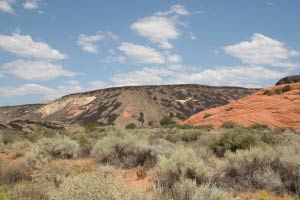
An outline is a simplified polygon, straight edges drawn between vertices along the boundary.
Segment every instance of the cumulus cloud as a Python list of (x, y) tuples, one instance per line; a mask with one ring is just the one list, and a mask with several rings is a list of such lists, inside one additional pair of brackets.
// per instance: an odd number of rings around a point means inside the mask
[(178, 63), (182, 61), (182, 56), (177, 54), (173, 54), (175, 55), (168, 55), (167, 57), (167, 61), (171, 63)]
[(177, 5), (172, 5), (168, 11), (162, 12), (156, 12), (155, 15), (157, 15), (160, 16), (158, 15), (164, 16), (172, 14), (183, 15), (189, 15), (190, 13), (183, 5), (175, 4)]
[(111, 32), (103, 33), (104, 32), (99, 32), (99, 33), (92, 35), (79, 34), (77, 41), (77, 45), (81, 47), (82, 49), (83, 50), (90, 53), (95, 53), (95, 54), (99, 52), (99, 48), (97, 42), (98, 42), (106, 38), (109, 38), (113, 40), (118, 40), (119, 38), (119, 36)]
[(39, 8), (39, 1), (37, 0), (27, 0), (23, 3), (23, 7), (28, 10), (34, 10)]
[(131, 25), (131, 29), (135, 31), (140, 35), (147, 38), (152, 42), (158, 44), (161, 48), (165, 49), (169, 49), (173, 48), (172, 43), (171, 45), (170, 40), (178, 39), (182, 32), (178, 29), (177, 25), (182, 24), (187, 24), (180, 21), (179, 16), (189, 15), (190, 13), (184, 6), (180, 5), (173, 5), (168, 11), (162, 12), (156, 12), (154, 15), (140, 19), (135, 22)]
[(54, 64), (44, 61), (30, 61), (19, 60), (10, 62), (4, 64), (2, 68), (4, 73), (13, 75), (26, 80), (35, 80), (39, 81), (50, 80), (61, 76), (72, 77), (77, 75), (77, 73), (65, 70), (62, 66)]
[(18, 86), (0, 86), (0, 96), (7, 97), (25, 96), (28, 95), (42, 95), (45, 99), (52, 100), (67, 94), (80, 92), (84, 90), (82, 88), (77, 81), (70, 81), (68, 82), (63, 83), (65, 84), (60, 85), (56, 88), (52, 88), (37, 84), (26, 84)]
[(12, 7), (12, 4), (16, 2), (16, 0), (0, 0), (0, 11), (11, 14), (14, 14), (15, 13)]
[(78, 45), (82, 47), (82, 51), (83, 50), (87, 52), (94, 53), (98, 53), (98, 46), (94, 43), (99, 41), (105, 38), (104, 37), (102, 34), (90, 35), (80, 34), (82, 35), (79, 35), (77, 42)]
[(163, 55), (159, 52), (152, 48), (127, 42), (124, 42), (117, 48), (121, 51), (129, 58), (133, 60), (134, 62), (139, 63), (146, 63), (157, 64), (161, 64), (165, 63), (165, 59)]
[(189, 83), (194, 84), (202, 84), (220, 86), (225, 86), (223, 85), (232, 86), (255, 87), (261, 87), (262, 82), (269, 80), (275, 80), (282, 77), (287, 74), (279, 72), (270, 70), (260, 66), (244, 66), (226, 67), (222, 67), (214, 69), (210, 69), (202, 70), (198, 69), (191, 71), (186, 70), (190, 67), (180, 65), (170, 66), (171, 67), (161, 68), (157, 67), (153, 68), (145, 68), (131, 72), (118, 74), (113, 77), (112, 78), (113, 83), (118, 86), (125, 85), (136, 85), (179, 84), (185, 84)]
[(4, 50), (15, 54), (19, 56), (30, 58), (37, 58), (43, 60), (61, 60), (67, 58), (67, 55), (61, 53), (56, 49), (51, 48), (47, 43), (41, 42), (37, 42), (32, 40), (31, 36), (27, 35), (22, 35), (18, 33), (15, 33), (11, 35), (0, 35), (0, 48)]
[(6, 97), (21, 96), (27, 95), (42, 94), (54, 93), (55, 92), (53, 89), (43, 86), (36, 84), (26, 84), (16, 87), (10, 87), (0, 86), (0, 96)]
[(176, 39), (181, 35), (181, 32), (177, 29), (176, 24), (176, 18), (172, 18), (160, 16), (151, 16), (139, 20), (131, 25), (131, 29), (135, 30), (138, 34), (147, 38), (151, 41), (160, 45), (161, 48), (167, 49), (171, 49), (172, 45), (169, 41), (169, 40)]
[(277, 40), (258, 33), (256, 33), (251, 37), (251, 41), (244, 41), (237, 44), (224, 47), (224, 51), (228, 54), (235, 57), (240, 58), (243, 63), (257, 65), (264, 65), (276, 67), (295, 67), (300, 65), (289, 60), (294, 57), (300, 56), (300, 52), (293, 50), (288, 49), (283, 42)]

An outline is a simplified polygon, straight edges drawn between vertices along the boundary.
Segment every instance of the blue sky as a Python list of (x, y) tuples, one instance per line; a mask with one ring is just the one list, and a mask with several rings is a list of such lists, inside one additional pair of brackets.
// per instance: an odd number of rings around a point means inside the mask
[(128, 0), (124, 1), (110, 0), (91, 0), (87, 1), (79, 0), (0, 0), (0, 106), (9, 105), (41, 102), (54, 99), (66, 94), (109, 87), (128, 85), (173, 84), (189, 83), (228, 86), (262, 87), (274, 84), (281, 77), (292, 74), (299, 74), (300, 68), (300, 42), (298, 21), (300, 17), (300, 0), (254, 0), (250, 1), (232, 0), (225, 1), (209, 0), (188, 0), (182, 1), (160, 0)]

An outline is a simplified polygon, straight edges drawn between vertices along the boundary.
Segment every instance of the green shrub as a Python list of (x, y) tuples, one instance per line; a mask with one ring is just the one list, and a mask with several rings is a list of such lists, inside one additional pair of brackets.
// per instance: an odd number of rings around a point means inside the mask
[(270, 90), (265, 90), (263, 94), (269, 96), (271, 96), (275, 94)]
[(113, 165), (121, 167), (129, 168), (138, 166), (151, 167), (155, 165), (157, 160), (157, 156), (151, 148), (148, 142), (144, 136), (124, 133), (120, 132), (121, 133), (113, 133), (108, 135), (100, 140), (97, 141), (92, 150), (92, 155), (96, 161)]
[(93, 122), (88, 122), (87, 125), (86, 123), (84, 127), (86, 132), (95, 132), (97, 129), (97, 123)]
[(114, 200), (118, 199), (127, 200), (143, 200), (147, 199), (145, 195), (141, 193), (135, 191), (126, 187), (122, 184), (118, 182), (110, 176), (102, 176), (98, 174), (94, 173), (86, 173), (75, 176), (71, 176), (65, 179), (59, 188), (50, 193), (50, 200), (63, 200), (67, 199), (78, 200), (89, 199)]
[(196, 126), (196, 129), (200, 129), (207, 130), (208, 131), (213, 129), (213, 126), (209, 124), (205, 125), (200, 125)]
[(250, 126), (250, 128), (255, 129), (271, 129), (267, 126), (269, 125), (263, 124), (254, 124)]
[(291, 90), (291, 86), (289, 85), (287, 85), (282, 88), (282, 92), (287, 92)]
[(163, 116), (161, 120), (160, 121), (160, 125), (163, 126), (174, 124), (174, 123), (171, 118), (172, 117), (167, 116)]
[(192, 149), (180, 146), (176, 148), (174, 153), (170, 157), (160, 156), (159, 161), (155, 167), (155, 171), (158, 177), (158, 179), (163, 190), (165, 191), (174, 186), (175, 183), (181, 179), (185, 178), (189, 179), (194, 180), (199, 184), (206, 183), (210, 181), (213, 175), (212, 169), (203, 162)]
[(277, 94), (278, 95), (283, 93), (282, 89), (277, 89), (279, 88), (275, 89), (275, 94)]
[(9, 144), (13, 143), (15, 140), (16, 139), (14, 135), (13, 134), (5, 133), (3, 134), (1, 134), (1, 142), (6, 145)]
[(0, 159), (0, 185), (5, 184), (14, 184), (22, 180), (30, 180), (32, 171), (31, 169), (24, 165), (20, 162), (13, 163), (13, 164), (8, 161), (4, 160), (5, 159)]
[(80, 148), (79, 150), (79, 145), (75, 140), (71, 140), (69, 137), (63, 136), (58, 136), (51, 138), (43, 138), (38, 141), (37, 144), (40, 149), (40, 152), (48, 155), (53, 158), (61, 158), (63, 159), (68, 158), (66, 159), (74, 158), (78, 155)]
[(14, 186), (13, 190), (11, 192), (11, 198), (9, 199), (39, 199), (44, 200), (49, 199), (48, 192), (48, 186), (45, 182), (37, 181), (39, 182), (33, 181), (22, 181)]
[(239, 149), (248, 149), (252, 146), (253, 146), (257, 143), (257, 139), (252, 135), (249, 133), (244, 129), (237, 129), (232, 132), (226, 132), (220, 139), (214, 140), (210, 146), (210, 147), (215, 154), (220, 157), (223, 157), (226, 151), (230, 151), (234, 152)]
[(207, 118), (211, 116), (211, 114), (209, 113), (205, 113), (205, 116), (204, 114), (203, 118)]
[(174, 200), (192, 200), (197, 190), (197, 184), (195, 181), (188, 179), (181, 179), (181, 180), (175, 183), (173, 188), (171, 189), (175, 192), (173, 192), (173, 196)]
[(192, 200), (228, 200), (229, 198), (229, 197), (228, 193), (222, 190), (222, 189), (215, 186), (212, 186), (208, 184), (204, 184), (206, 185), (201, 185), (197, 190)]
[(296, 192), (297, 182), (297, 177), (295, 169), (297, 163), (300, 158), (299, 151), (299, 147), (295, 146), (278, 146), (274, 148), (266, 146), (261, 147), (257, 147), (247, 150), (239, 150), (235, 153), (227, 152), (225, 155), (226, 162), (226, 166), (224, 170), (225, 174), (225, 177), (228, 177), (227, 182), (231, 179), (233, 184), (237, 184), (243, 187), (259, 189), (267, 189), (271, 191), (275, 191), (279, 193), (288, 192)]
[(223, 123), (221, 127), (224, 128), (230, 129), (233, 128), (238, 127), (238, 124), (234, 122), (230, 121), (227, 121), (223, 122)]
[(132, 123), (130, 123), (126, 125), (125, 128), (126, 129), (135, 129), (137, 127), (136, 124)]

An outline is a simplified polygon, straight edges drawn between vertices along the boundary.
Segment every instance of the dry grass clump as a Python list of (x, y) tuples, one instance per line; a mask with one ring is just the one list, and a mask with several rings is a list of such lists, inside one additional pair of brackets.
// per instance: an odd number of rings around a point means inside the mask
[(46, 182), (36, 181), (23, 181), (16, 184), (13, 189), (8, 196), (7, 199), (15, 200), (18, 199), (27, 199), (38, 199), (45, 200), (49, 199), (48, 192), (48, 186)]
[(289, 147), (278, 146), (274, 148), (268, 146), (258, 147), (252, 148), (248, 150), (238, 150), (236, 153), (228, 152), (224, 155), (227, 163), (225, 169), (225, 177), (229, 178), (233, 186), (237, 183), (239, 187), (244, 188), (269, 189), (267, 190), (272, 191), (281, 193), (286, 192), (290, 192), (295, 193), (297, 189), (297, 182), (296, 167), (300, 157), (298, 149), (291, 146)]
[(170, 189), (169, 193), (162, 197), (164, 199), (185, 200), (225, 200), (229, 199), (228, 194), (228, 193), (224, 191), (220, 188), (213, 185), (208, 184), (204, 184), (198, 185), (195, 181), (188, 179), (181, 179), (180, 181), (176, 182), (172, 188)]
[(105, 177), (95, 173), (86, 173), (75, 176), (72, 176), (65, 179), (59, 188), (51, 192), (50, 196), (50, 200), (61, 200), (70, 199), (74, 200), (91, 199), (96, 199), (111, 200), (115, 199), (130, 200), (143, 200), (147, 199), (145, 195), (141, 193), (132, 190), (119, 183), (110, 176)]
[(25, 180), (30, 180), (31, 178), (31, 174), (32, 172), (30, 168), (29, 168), (21, 162), (12, 163), (3, 159), (0, 159), (0, 185), (6, 184), (10, 184), (9, 185), (17, 183), (18, 181)]
[(130, 168), (139, 166), (148, 167), (152, 167), (156, 164), (157, 160), (157, 156), (149, 144), (149, 142), (145, 135), (137, 134), (129, 134), (126, 132), (118, 132), (113, 134), (109, 134), (105, 137), (97, 141), (92, 150), (92, 155), (96, 161), (126, 168)]
[(53, 158), (58, 158), (67, 159), (74, 158), (78, 155), (79, 151), (79, 144), (75, 141), (65, 136), (56, 136), (58, 137), (48, 138), (43, 138), (38, 141), (37, 144), (40, 149), (43, 153), (47, 154)]
[(170, 157), (160, 156), (158, 164), (154, 168), (157, 174), (160, 185), (162, 186), (164, 190), (167, 190), (173, 186), (178, 181), (183, 178), (194, 180), (199, 184), (206, 183), (210, 181), (213, 175), (212, 169), (203, 162), (192, 149), (181, 146), (178, 146), (175, 151)]
[(201, 185), (197, 190), (192, 200), (225, 200), (229, 199), (228, 195), (229, 194), (220, 188), (215, 186), (208, 185), (210, 184), (204, 184), (206, 185)]

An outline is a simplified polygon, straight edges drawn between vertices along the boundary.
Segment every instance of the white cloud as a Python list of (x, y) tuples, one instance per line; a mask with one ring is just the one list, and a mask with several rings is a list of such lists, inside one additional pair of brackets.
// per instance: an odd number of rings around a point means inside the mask
[(95, 81), (93, 81), (89, 82), (89, 86), (88, 88), (89, 90), (93, 90), (102, 89), (108, 86), (106, 82), (99, 80)]
[(77, 41), (77, 44), (83, 48), (81, 49), (87, 52), (94, 53), (98, 53), (98, 46), (95, 44), (94, 43), (99, 41), (103, 39), (104, 39), (104, 35), (103, 35), (99, 33), (99, 34), (94, 35), (90, 35), (80, 34)]
[(131, 25), (131, 29), (132, 29), (138, 32), (138, 34), (147, 38), (151, 41), (160, 45), (161, 48), (167, 49), (171, 49), (172, 45), (169, 41), (169, 40), (176, 39), (181, 35), (180, 31), (176, 28), (176, 18), (172, 18), (159, 16), (150, 16), (152, 17), (147, 17), (139, 20)]
[(72, 82), (66, 82), (62, 85), (60, 85), (56, 88), (50, 88), (42, 85), (36, 84), (26, 84), (18, 86), (7, 86), (9, 87), (4, 86), (0, 86), (0, 96), (7, 97), (25, 96), (28, 95), (42, 95), (45, 99), (52, 100), (65, 95), (80, 92), (84, 91), (83, 90), (79, 84), (78, 82), (74, 81)]
[(95, 53), (95, 54), (99, 52), (99, 47), (97, 43), (98, 42), (105, 39), (105, 38), (109, 38), (116, 41), (117, 40), (119, 39), (119, 36), (111, 32), (98, 32), (97, 34), (91, 35), (80, 34), (77, 40), (77, 45), (81, 47), (82, 49), (83, 50), (90, 53)]
[(172, 55), (168, 55), (167, 57), (167, 61), (171, 63), (178, 63), (182, 61), (182, 57), (180, 55), (176, 54)]
[(45, 60), (61, 60), (67, 58), (67, 55), (61, 53), (57, 50), (52, 48), (47, 44), (43, 42), (37, 42), (32, 40), (31, 36), (27, 35), (21, 35), (17, 33), (15, 33), (11, 35), (0, 35), (0, 48), (1, 48), (6, 51), (13, 53), (19, 56), (26, 57), (31, 57), (40, 59)]
[(16, 2), (15, 0), (0, 0), (0, 11), (5, 12), (10, 14), (14, 14), (15, 13), (12, 7), (12, 4)]
[(244, 41), (237, 44), (224, 47), (224, 51), (228, 54), (235, 57), (240, 58), (243, 63), (257, 65), (264, 65), (278, 67), (295, 67), (300, 65), (296, 63), (293, 63), (290, 59), (297, 56), (300, 56), (300, 52), (294, 50), (290, 50), (286, 47), (284, 43), (258, 33), (256, 33), (252, 36), (251, 41)]
[(144, 63), (161, 64), (165, 63), (165, 59), (163, 55), (159, 52), (152, 48), (144, 46), (126, 42), (124, 42), (117, 48), (121, 51), (129, 58), (133, 60), (137, 63)]
[(18, 87), (6, 87), (0, 86), (0, 96), (6, 97), (21, 96), (27, 95), (42, 94), (55, 93), (55, 90), (52, 89), (47, 87), (36, 84), (25, 84)]
[(163, 12), (158, 12), (154, 14), (157, 15), (159, 15), (157, 16), (161, 15), (163, 16), (172, 14), (183, 15), (188, 15), (191, 13), (182, 5), (178, 5), (179, 4), (175, 5), (172, 5), (170, 9), (170, 10)]
[(196, 40), (197, 39), (194, 33), (193, 32), (189, 32), (190, 39), (192, 40)]
[(10, 62), (3, 65), (3, 72), (9, 74), (16, 76), (23, 79), (30, 80), (38, 80), (40, 81), (53, 79), (62, 76), (72, 77), (77, 75), (77, 73), (72, 72), (65, 70), (62, 66), (49, 63), (50, 62), (40, 61), (30, 61), (19, 60), (11, 62)]
[(111, 79), (115, 85), (121, 86), (122, 85), (131, 85), (174, 84), (185, 84), (189, 83), (194, 84), (201, 84), (221, 86), (227, 85), (228, 86), (258, 87), (261, 87), (261, 84), (265, 81), (279, 79), (287, 74), (270, 70), (263, 67), (257, 66), (247, 66), (227, 67), (223, 67), (215, 69), (199, 70), (187, 71), (189, 67), (180, 65), (163, 68), (143, 68), (143, 69), (131, 72), (118, 74)]
[(39, 5), (38, 0), (27, 0), (23, 3), (23, 7), (28, 10), (34, 10), (39, 8)]
[(187, 21), (183, 21), (179, 20), (180, 16), (190, 15), (190, 13), (184, 6), (180, 5), (173, 5), (170, 9), (164, 12), (158, 12), (154, 13), (154, 15), (140, 19), (135, 22), (130, 26), (132, 30), (136, 31), (140, 35), (147, 38), (152, 42), (158, 44), (161, 48), (165, 49), (169, 49), (173, 48), (172, 43), (171, 45), (170, 40), (178, 39), (182, 32), (178, 29), (177, 25), (188, 26), (189, 22)]

